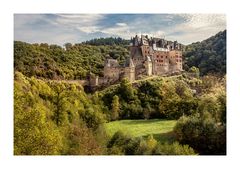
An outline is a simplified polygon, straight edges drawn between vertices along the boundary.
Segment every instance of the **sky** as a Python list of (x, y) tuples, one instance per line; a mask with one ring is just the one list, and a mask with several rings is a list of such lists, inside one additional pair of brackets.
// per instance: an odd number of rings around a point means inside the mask
[(30, 43), (45, 43), (63, 45), (68, 42), (73, 43), (78, 43), (95, 38), (106, 37), (120, 37), (125, 39), (129, 39), (137, 34), (147, 34), (151, 36), (164, 38), (168, 40), (175, 40), (186, 45), (194, 42), (201, 41), (214, 35), (217, 33), (226, 29), (226, 16), (222, 14), (14, 14), (14, 40), (27, 42)]

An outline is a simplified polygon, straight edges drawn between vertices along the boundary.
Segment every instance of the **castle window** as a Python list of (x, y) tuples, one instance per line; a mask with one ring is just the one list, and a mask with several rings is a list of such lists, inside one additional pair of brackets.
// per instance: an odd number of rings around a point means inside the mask
[(166, 57), (167, 59), (167, 56)]
[(160, 57), (163, 58), (163, 56)]

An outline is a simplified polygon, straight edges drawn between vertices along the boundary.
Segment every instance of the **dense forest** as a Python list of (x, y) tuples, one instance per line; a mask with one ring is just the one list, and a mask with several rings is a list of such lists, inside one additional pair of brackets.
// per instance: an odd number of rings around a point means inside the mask
[(185, 52), (183, 54), (185, 61), (184, 69), (187, 70), (191, 67), (194, 66), (199, 68), (201, 73), (201, 75), (205, 75), (211, 73), (223, 75), (226, 74), (226, 30), (223, 31), (201, 42), (192, 43), (191, 45), (187, 45), (185, 48)]
[[(120, 84), (95, 93), (92, 95), (86, 94), (83, 89), (79, 84), (60, 83), (55, 81), (45, 81), (34, 78), (29, 78), (23, 75), (19, 72), (15, 72), (14, 105), (14, 150), (15, 154), (174, 154), (179, 151), (183, 154), (225, 154), (226, 132), (226, 104), (225, 79), (220, 79), (213, 76), (207, 76), (202, 79), (193, 78), (182, 75), (171, 78), (163, 77), (133, 85), (124, 79)], [(151, 136), (144, 138), (133, 138), (125, 133), (117, 132), (111, 139), (106, 134), (102, 125), (106, 122), (125, 119), (148, 119), (150, 118), (173, 119), (179, 119), (175, 128), (176, 140), (172, 144), (159, 142)], [(165, 150), (165, 146), (169, 147)]]
[(83, 44), (93, 45), (97, 46), (102, 45), (121, 45), (125, 46), (129, 45), (130, 41), (131, 40), (126, 40), (119, 37), (117, 38), (109, 37), (111, 38), (98, 38), (97, 40), (97, 38), (87, 41), (83, 42)]
[[(67, 80), (80, 79), (85, 79), (89, 71), (99, 76), (103, 76), (103, 69), (106, 58), (113, 58), (118, 60), (120, 64), (123, 64), (129, 55), (128, 45), (130, 41), (119, 38), (101, 38), (91, 40), (77, 44), (66, 43), (64, 47), (53, 45), (49, 45), (45, 43), (39, 44), (29, 44), (24, 42), (16, 41), (14, 43), (14, 70), (21, 72), (28, 77), (34, 76), (38, 78), (53, 79), (63, 79)], [(201, 42), (194, 43), (185, 47), (184, 58), (184, 69), (188, 70), (193, 66), (199, 68), (201, 75), (205, 75), (211, 73), (223, 75), (226, 73), (226, 30), (208, 39)]]
[[(115, 38), (101, 39), (97, 39), (79, 44), (65, 44), (65, 48), (56, 45), (40, 44), (30, 44), (18, 41), (14, 42), (14, 155), (21, 155), (198, 155), (206, 155), (211, 154), (222, 155), (226, 154), (226, 77), (223, 69), (210, 69), (204, 72), (202, 67), (196, 64), (192, 56), (200, 49), (199, 44), (203, 43), (212, 44), (211, 49), (219, 51), (214, 47), (217, 42), (216, 38), (224, 39), (222, 33), (210, 38), (204, 42), (190, 45), (185, 49), (187, 71), (179, 75), (167, 77), (159, 77), (130, 83), (127, 79), (123, 79), (120, 83), (92, 93), (86, 93), (80, 84), (61, 80), (62, 79), (78, 79), (85, 78), (89, 69), (96, 74), (101, 75), (103, 64), (106, 57), (114, 57), (122, 63), (129, 54), (124, 40)], [(143, 137), (133, 137), (130, 132), (118, 131), (112, 135), (107, 134), (104, 124), (127, 119), (143, 119), (147, 121), (151, 119), (176, 120), (176, 124), (171, 133), (173, 139), (163, 142), (151, 134)], [(199, 55), (201, 61), (208, 59)]]
[(39, 44), (29, 44), (24, 42), (16, 41), (14, 43), (14, 70), (21, 72), (25, 75), (29, 77), (33, 76), (38, 78), (53, 79), (63, 79), (67, 80), (80, 79), (85, 79), (90, 69), (92, 73), (103, 76), (103, 69), (105, 60), (110, 57), (118, 60), (120, 64), (124, 63), (126, 58), (130, 55), (127, 47), (123, 45), (99, 45), (99, 46), (84, 44), (74, 44), (66, 43), (64, 49), (60, 46), (54, 45), (49, 45), (45, 43)]

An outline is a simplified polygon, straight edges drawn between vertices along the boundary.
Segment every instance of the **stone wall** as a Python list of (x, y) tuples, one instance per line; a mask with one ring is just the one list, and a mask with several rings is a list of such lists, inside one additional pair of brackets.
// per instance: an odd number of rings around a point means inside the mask
[(120, 72), (119, 68), (111, 67), (104, 67), (104, 77), (106, 78), (115, 79), (119, 79), (119, 76)]

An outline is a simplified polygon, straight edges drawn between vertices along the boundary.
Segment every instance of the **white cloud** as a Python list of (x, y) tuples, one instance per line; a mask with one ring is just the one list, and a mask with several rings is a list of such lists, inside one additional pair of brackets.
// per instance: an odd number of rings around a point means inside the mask
[(167, 35), (169, 35), (169, 38), (177, 40), (185, 44), (187, 44), (198, 41), (201, 41), (217, 33), (226, 29), (226, 16), (221, 14), (181, 14), (178, 16), (180, 16), (185, 20), (183, 23), (175, 25), (170, 31), (167, 31)]
[[(159, 30), (143, 31), (137, 34), (147, 34), (150, 36), (165, 38), (168, 40), (176, 40), (180, 42), (181, 43), (188, 44), (193, 42), (200, 41), (204, 40), (214, 35), (220, 31), (222, 31), (227, 28), (226, 27), (226, 16), (221, 14), (176, 14), (172, 15), (167, 15), (166, 18), (160, 19), (160, 21), (168, 21), (177, 24), (172, 24), (168, 25), (167, 22), (162, 26)], [(144, 24), (144, 20), (142, 20), (138, 19), (136, 23), (136, 24), (140, 26)], [(152, 20), (153, 23), (156, 20)], [(181, 21), (182, 19), (182, 22), (178, 22)]]
[(22, 40), (28, 42), (39, 42), (39, 41), (51, 43), (55, 43), (76, 42), (82, 41), (91, 38), (105, 36), (119, 36), (123, 38), (128, 39), (136, 34), (148, 34), (149, 36), (164, 37), (169, 40), (177, 40), (182, 43), (186, 44), (203, 40), (213, 35), (222, 30), (226, 29), (226, 16), (218, 14), (194, 14), (152, 15), (141, 15), (136, 15), (129, 17), (129, 20), (113, 20), (109, 16), (111, 15), (95, 14), (58, 14), (54, 15), (34, 14), (14, 14), (14, 40)]
[(116, 23), (117, 26), (127, 26), (127, 24), (125, 23)]
[(26, 26), (31, 24), (37, 21), (41, 20), (45, 20), (44, 15), (27, 14), (26, 14), (14, 14), (14, 28), (15, 30), (25, 28)]
[(196, 29), (201, 28), (212, 27), (221, 26), (225, 26), (226, 21), (226, 17), (225, 15), (215, 14), (183, 14), (182, 17), (186, 19), (186, 23), (185, 24), (191, 28), (195, 28)]
[(81, 26), (83, 27), (78, 27), (77, 29), (83, 32), (88, 33), (92, 33), (100, 31), (100, 28), (97, 26)]
[(76, 26), (80, 27), (93, 26), (97, 25), (100, 20), (104, 18), (104, 15), (98, 14), (81, 14), (77, 15), (63, 14), (59, 14), (56, 16), (58, 16), (56, 20), (57, 23), (63, 25)]
[(65, 29), (75, 31), (80, 31), (88, 34), (89, 33), (93, 33), (99, 31), (100, 27), (98, 26), (97, 26), (100, 21), (100, 20), (104, 18), (104, 15), (100, 14), (62, 14), (56, 14), (57, 17), (54, 23), (63, 29)]
[(130, 27), (125, 23), (117, 23), (117, 24), (111, 27), (103, 29), (100, 31), (106, 34), (109, 34), (111, 36), (119, 36), (123, 38), (129, 39), (129, 38), (134, 35), (132, 34), (134, 33), (130, 32)]

